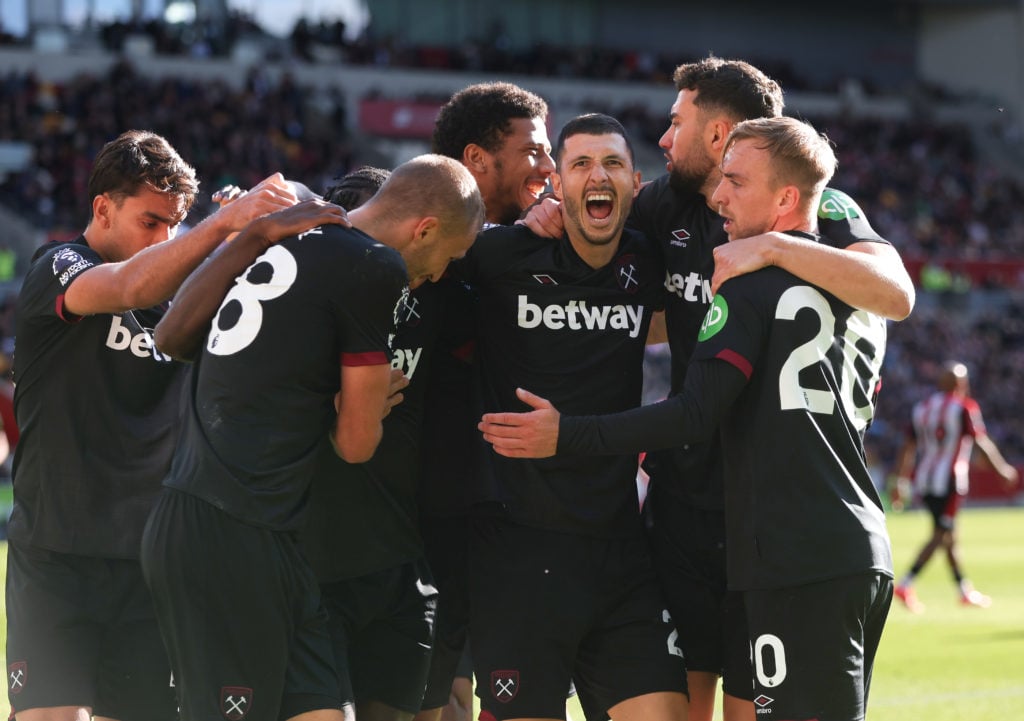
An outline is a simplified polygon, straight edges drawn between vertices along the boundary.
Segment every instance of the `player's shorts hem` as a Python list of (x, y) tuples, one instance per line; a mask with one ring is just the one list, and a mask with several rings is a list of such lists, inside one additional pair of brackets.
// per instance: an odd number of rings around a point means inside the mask
[(341, 710), (342, 704), (339, 698), (320, 694), (286, 694), (282, 700), (279, 718), (288, 719), (303, 713), (328, 709), (333, 710)]

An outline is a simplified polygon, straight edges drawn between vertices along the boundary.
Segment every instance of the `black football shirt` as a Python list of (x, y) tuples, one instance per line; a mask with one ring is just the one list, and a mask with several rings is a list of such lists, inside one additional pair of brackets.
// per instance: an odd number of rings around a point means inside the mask
[(725, 282), (705, 318), (681, 393), (660, 403), (605, 418), (562, 418), (558, 451), (608, 452), (667, 447), (689, 440), (709, 438), (708, 429), (720, 428), (724, 466), (727, 572), (730, 587), (739, 590), (793, 586), (871, 570), (892, 575), (892, 561), (881, 503), (864, 463), (863, 434), (873, 415), (886, 339), (885, 320), (850, 306), (778, 268), (767, 268)]
[[(625, 231), (612, 262), (594, 270), (579, 257), (566, 236), (556, 241), (536, 236), (523, 226), (497, 227), (483, 232), (457, 269), (478, 292), (478, 335), (476, 358), (482, 412), (526, 410), (514, 393), (518, 386), (546, 398), (567, 413), (607, 413), (630, 408), (640, 402), (643, 353), (652, 312), (664, 306), (660, 262), (650, 242), (641, 234)], [(635, 483), (638, 456), (628, 454), (614, 459), (581, 457), (531, 460), (501, 458), (479, 439), (483, 462), (481, 483), (474, 489), (474, 500), (496, 502), (511, 520), (548, 529), (609, 537), (627, 537), (641, 532)]]
[(16, 317), (15, 380), (15, 410), (21, 437), (13, 461), (15, 502), (7, 533), (12, 540), (60, 552), (94, 557), (137, 558), (142, 530), (163, 477), (167, 474), (178, 434), (184, 367), (155, 349), (152, 330), (163, 314), (162, 308), (78, 317), (65, 311), (63, 301), (66, 290), (84, 272), (104, 262), (80, 237), (72, 243), (44, 245), (28, 270), (18, 298)]
[(724, 418), (721, 431), (725, 471), (725, 494), (729, 584), (737, 589), (774, 588), (818, 581), (870, 570), (892, 574), (892, 559), (882, 506), (864, 461), (863, 433), (872, 419), (886, 340), (885, 320), (863, 311), (857, 311), (780, 269), (770, 268), (724, 283), (706, 318), (694, 356), (696, 362), (726, 361), (749, 376), (749, 383)]
[(438, 347), (437, 341), (444, 318), (444, 289), (433, 283), (426, 283), (410, 293), (399, 307), (397, 325), (392, 344), (393, 368), (402, 369), (410, 384), (402, 391), (403, 399), (384, 419), (382, 439), (372, 459), (362, 464), (351, 464), (339, 459), (327, 443), (321, 448), (312, 483), (308, 521), (301, 535), (304, 553), (322, 582), (349, 579), (412, 562), (424, 554), (418, 527), (417, 484), (420, 468), (420, 443), (427, 383)]
[(407, 280), (404, 264), (397, 253), (355, 229), (327, 225), (274, 244), (238, 277), (219, 309), (193, 372), (186, 432), (165, 485), (194, 494), (242, 521), (277, 530), (296, 530), (300, 525), (317, 450), (332, 431), (335, 415), (334, 398), (339, 389), (341, 365), (372, 365), (392, 362), (389, 341)]
[[(643, 187), (632, 208), (629, 223), (657, 243), (665, 263), (666, 323), (671, 354), (671, 393), (678, 393), (697, 340), (697, 334), (712, 300), (710, 285), (714, 270), (714, 248), (729, 242), (720, 216), (710, 208), (702, 194), (678, 190), (671, 185), (667, 173)], [(648, 453), (644, 467), (651, 474), (652, 491), (669, 494), (693, 506), (710, 510), (720, 510), (723, 506), (721, 479), (722, 468), (719, 437), (715, 435), (709, 441), (687, 443), (679, 447)], [(860, 241), (886, 242), (871, 228), (860, 208), (844, 193), (827, 187), (819, 204), (818, 221), (824, 242), (840, 249)]]

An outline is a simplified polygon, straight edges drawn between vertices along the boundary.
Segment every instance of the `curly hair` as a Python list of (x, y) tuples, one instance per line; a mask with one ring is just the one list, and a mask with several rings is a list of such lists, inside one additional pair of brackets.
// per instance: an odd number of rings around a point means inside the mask
[(353, 210), (364, 203), (377, 192), (390, 175), (390, 170), (369, 166), (363, 166), (340, 177), (334, 179), (324, 192), (324, 199), (348, 210)]
[(677, 90), (696, 90), (697, 94), (694, 103), (698, 108), (725, 112), (731, 119), (737, 122), (750, 119), (781, 116), (784, 106), (783, 92), (779, 84), (750, 63), (740, 60), (729, 60), (710, 56), (699, 61), (678, 66), (672, 76)]
[(492, 153), (501, 149), (506, 136), (511, 133), (510, 120), (517, 118), (531, 119), (536, 118), (546, 119), (549, 107), (542, 98), (514, 84), (505, 82), (492, 82), (471, 85), (456, 93), (441, 109), (435, 124), (432, 142), (433, 152), (461, 161), (465, 146), (475, 144)]

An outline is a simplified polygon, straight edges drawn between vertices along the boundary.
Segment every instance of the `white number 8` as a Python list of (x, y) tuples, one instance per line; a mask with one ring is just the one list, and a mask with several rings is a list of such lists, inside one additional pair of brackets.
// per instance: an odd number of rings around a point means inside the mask
[(263, 318), (262, 302), (271, 300), (282, 295), (290, 289), (297, 277), (297, 264), (290, 252), (276, 244), (254, 261), (236, 281), (235, 286), (228, 292), (213, 321), (207, 341), (207, 350), (214, 354), (224, 356), (236, 353), (250, 345), (259, 333)]

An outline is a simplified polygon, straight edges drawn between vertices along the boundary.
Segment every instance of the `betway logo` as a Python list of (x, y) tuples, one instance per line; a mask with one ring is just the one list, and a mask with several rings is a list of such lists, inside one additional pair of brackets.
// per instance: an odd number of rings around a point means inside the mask
[(134, 355), (140, 358), (150, 357), (160, 362), (171, 362), (172, 358), (156, 349), (151, 331), (145, 330), (137, 334), (133, 335), (129, 329), (122, 324), (120, 316), (114, 315), (112, 319), (105, 346), (114, 350), (129, 350)]
[(393, 353), (392, 368), (402, 370), (405, 376), (411, 381), (419, 362), (422, 352), (422, 347), (413, 349), (394, 349)]
[(535, 328), (543, 324), (546, 328), (557, 330), (565, 328), (572, 330), (603, 330), (607, 329), (628, 330), (630, 337), (637, 338), (641, 330), (644, 306), (640, 305), (589, 306), (585, 300), (571, 300), (565, 305), (548, 305), (544, 307), (529, 302), (527, 295), (518, 295), (518, 327), (529, 329)]
[(679, 297), (691, 302), (699, 301), (706, 305), (710, 304), (712, 298), (710, 280), (703, 279), (701, 275), (695, 272), (691, 272), (685, 276), (678, 273), (673, 274), (667, 271), (664, 284), (665, 288)]

